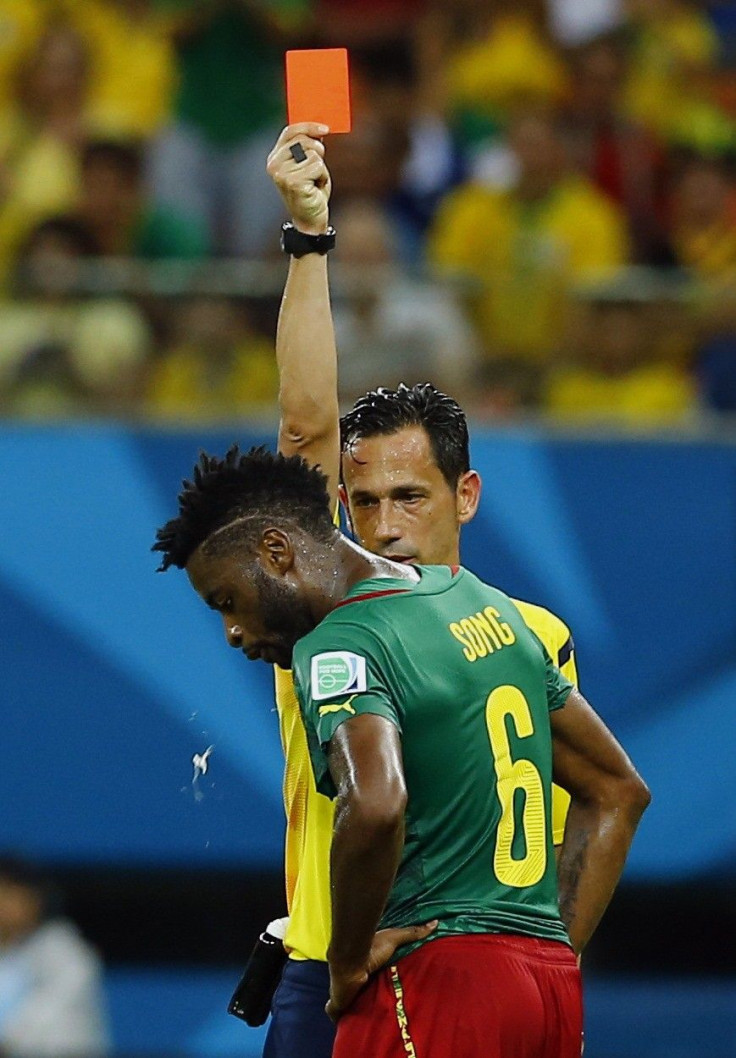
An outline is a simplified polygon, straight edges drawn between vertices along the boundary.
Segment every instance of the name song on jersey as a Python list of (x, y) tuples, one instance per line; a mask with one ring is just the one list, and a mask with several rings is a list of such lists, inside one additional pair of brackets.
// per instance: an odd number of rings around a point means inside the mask
[(505, 622), (499, 620), (500, 614), (495, 608), (488, 606), (482, 611), (477, 612), (449, 625), (449, 631), (463, 646), (463, 654), (468, 662), (473, 662), (514, 643), (516, 638), (512, 628)]

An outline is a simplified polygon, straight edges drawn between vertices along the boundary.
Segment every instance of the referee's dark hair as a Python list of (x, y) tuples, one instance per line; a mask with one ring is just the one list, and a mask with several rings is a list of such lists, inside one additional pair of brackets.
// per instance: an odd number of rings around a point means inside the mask
[(358, 440), (380, 435), (389, 435), (409, 426), (421, 426), (427, 432), (437, 466), (451, 488), (455, 490), (459, 477), (470, 469), (468, 428), (465, 414), (455, 400), (428, 382), (408, 386), (402, 382), (395, 390), (381, 387), (366, 393), (341, 420), (341, 447), (344, 454)]
[[(303, 529), (319, 540), (327, 542), (336, 531), (331, 514), (326, 479), (318, 468), (312, 468), (300, 457), (272, 453), (264, 447), (254, 447), (243, 455), (237, 445), (232, 445), (223, 458), (201, 453), (191, 481), (185, 480), (178, 499), (179, 513), (158, 530), (152, 550), (164, 554), (158, 571), (163, 572), (173, 565), (182, 570), (196, 549), (216, 532), (213, 549), (231, 550), (234, 546), (254, 544), (257, 534), (267, 523), (282, 522)], [(231, 531), (218, 532), (231, 525)]]

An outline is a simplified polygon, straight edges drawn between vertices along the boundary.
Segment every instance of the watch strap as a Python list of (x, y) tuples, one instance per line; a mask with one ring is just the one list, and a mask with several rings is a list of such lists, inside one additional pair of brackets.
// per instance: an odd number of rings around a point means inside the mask
[(331, 226), (323, 233), (313, 235), (302, 232), (291, 222), (285, 222), (281, 229), (281, 248), (283, 252), (297, 258), (313, 253), (325, 255), (334, 247), (336, 239), (335, 229)]

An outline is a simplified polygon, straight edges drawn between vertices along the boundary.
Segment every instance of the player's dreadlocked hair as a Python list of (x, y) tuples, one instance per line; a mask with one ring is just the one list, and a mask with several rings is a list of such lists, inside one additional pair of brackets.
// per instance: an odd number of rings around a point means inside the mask
[(235, 522), (234, 531), (239, 542), (252, 538), (266, 521), (287, 521), (322, 540), (327, 540), (335, 530), (330, 512), (330, 505), (325, 476), (316, 468), (312, 468), (299, 456), (288, 457), (270, 452), (263, 447), (253, 448), (244, 455), (234, 444), (222, 459), (202, 452), (191, 481), (185, 480), (179, 498), (179, 514), (158, 530), (152, 550), (162, 552), (164, 557), (158, 571), (165, 571), (173, 565), (183, 569), (193, 552), (214, 533)]
[(426, 429), (437, 466), (453, 490), (461, 474), (469, 470), (469, 435), (465, 414), (454, 399), (443, 393), (430, 383), (416, 384), (410, 387), (401, 382), (396, 390), (380, 387), (364, 394), (341, 420), (341, 446), (344, 453), (358, 440), (379, 435), (390, 435), (405, 427), (417, 425)]

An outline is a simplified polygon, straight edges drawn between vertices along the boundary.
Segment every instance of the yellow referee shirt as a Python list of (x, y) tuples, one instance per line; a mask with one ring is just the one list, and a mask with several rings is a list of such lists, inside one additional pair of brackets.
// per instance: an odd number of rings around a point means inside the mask
[[(284, 943), (292, 958), (326, 961), (326, 953), (331, 934), (331, 916), (329, 858), (333, 827), (334, 802), (316, 791), (305, 734), (291, 673), (275, 667), (276, 700), (285, 762), (283, 790), (287, 824), (285, 852), (286, 889), (289, 924)], [(562, 620), (546, 609), (529, 603), (514, 600), (526, 623), (542, 642), (565, 676), (577, 686), (577, 675), (570, 631)], [(553, 789), (553, 837), (555, 844), (561, 843), (570, 796), (556, 785)]]

